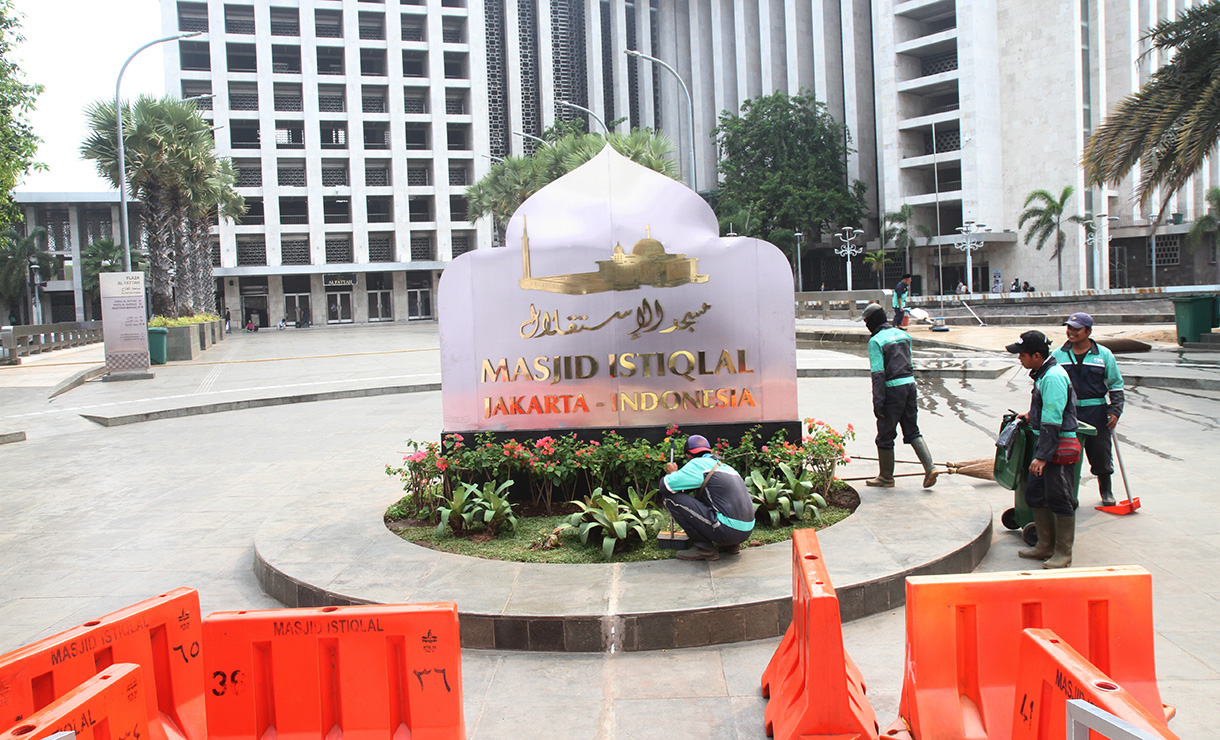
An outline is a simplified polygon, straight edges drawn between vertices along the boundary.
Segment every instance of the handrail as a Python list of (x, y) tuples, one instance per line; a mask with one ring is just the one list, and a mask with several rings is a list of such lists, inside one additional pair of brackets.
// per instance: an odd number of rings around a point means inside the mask
[(876, 290), (830, 291), (804, 292), (794, 294), (796, 318), (809, 318), (819, 311), (823, 319), (829, 319), (832, 310), (837, 311), (847, 310), (849, 316), (854, 319), (862, 308), (858, 307), (860, 303), (879, 303), (884, 306), (890, 305), (887, 299), (890, 290)]
[(102, 321), (87, 321), (85, 322), (67, 322), (37, 325), (8, 326), (0, 327), (0, 364), (19, 364), (21, 358), (44, 352), (86, 345), (103, 341)]

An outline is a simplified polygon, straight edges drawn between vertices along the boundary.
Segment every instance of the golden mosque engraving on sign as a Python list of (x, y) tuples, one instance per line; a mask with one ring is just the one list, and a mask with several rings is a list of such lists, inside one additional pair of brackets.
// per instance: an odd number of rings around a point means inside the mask
[(599, 270), (595, 272), (536, 277), (532, 276), (528, 229), (528, 225), (523, 222), (522, 237), (523, 276), (519, 282), (521, 288), (571, 295), (585, 295), (604, 292), (635, 290), (643, 286), (663, 288), (708, 282), (709, 276), (698, 274), (698, 258), (689, 258), (682, 254), (667, 254), (661, 242), (648, 236), (635, 244), (630, 254), (626, 253), (621, 244), (616, 242), (611, 259), (595, 261)]

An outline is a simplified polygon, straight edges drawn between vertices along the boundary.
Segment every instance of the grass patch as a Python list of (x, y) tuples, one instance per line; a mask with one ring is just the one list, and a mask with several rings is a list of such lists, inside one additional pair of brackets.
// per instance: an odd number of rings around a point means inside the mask
[[(559, 537), (560, 546), (550, 549), (535, 549), (531, 547), (548, 539), (567, 517), (562, 516), (522, 517), (515, 531), (487, 541), (477, 541), (463, 537), (456, 537), (447, 532), (438, 536), (435, 525), (407, 526), (404, 522), (388, 521), (389, 528), (404, 540), (433, 549), (480, 558), (535, 563), (604, 563), (599, 542), (582, 545), (574, 531)], [(822, 511), (823, 523), (818, 525), (805, 520), (798, 525), (775, 528), (756, 526), (748, 544), (752, 547), (790, 540), (794, 529), (814, 528), (822, 529), (846, 518), (852, 512), (832, 506)], [(623, 552), (615, 552), (614, 562), (639, 562), (673, 558), (675, 550), (661, 550), (655, 539), (657, 529), (667, 526), (668, 518), (662, 516), (662, 525), (650, 529), (648, 541)]]

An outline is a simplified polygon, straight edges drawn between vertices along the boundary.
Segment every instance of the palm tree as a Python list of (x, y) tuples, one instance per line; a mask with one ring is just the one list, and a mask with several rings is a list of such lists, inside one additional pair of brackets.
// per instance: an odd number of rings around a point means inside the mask
[(864, 253), (863, 260), (877, 276), (879, 290), (883, 287), (882, 283), (886, 264), (894, 261), (891, 257), (884, 249), (873, 252)]
[(235, 191), (236, 173), (230, 160), (218, 160), (212, 157), (205, 160), (206, 165), (199, 180), (191, 190), (193, 197), (187, 212), (186, 225), (187, 242), (190, 246), (189, 276), (193, 283), (192, 295), (195, 302), (191, 307), (194, 313), (208, 313), (217, 311), (215, 303), (215, 287), (211, 256), (210, 229), (214, 218), (239, 218), (245, 211), (245, 200)]
[[(94, 241), (84, 248), (81, 253), (82, 289), (96, 295), (99, 289), (99, 273), (123, 271), (123, 246), (110, 238)], [(131, 255), (132, 271), (147, 271), (147, 261), (140, 252), (133, 251)]]
[(897, 250), (903, 253), (906, 272), (911, 272), (911, 258), (910, 251), (916, 244), (916, 237), (911, 233), (913, 229), (930, 243), (932, 236), (931, 229), (921, 224), (914, 224), (914, 208), (908, 204), (903, 204), (898, 211), (885, 213), (883, 220), (885, 226), (882, 236), (882, 246), (892, 242)]
[(1159, 22), (1141, 40), (1149, 45), (1141, 60), (1155, 52), (1159, 58), (1168, 59), (1137, 92), (1123, 99), (1091, 135), (1085, 149), (1082, 162), (1089, 185), (1117, 184), (1139, 164), (1142, 175), (1135, 192), (1141, 205), (1149, 202), (1158, 187), (1162, 195), (1157, 221), (1162, 218), (1171, 198), (1217, 149), (1220, 134), (1220, 0), (1212, 0), (1181, 11), (1176, 19)]
[(36, 227), (27, 234), (11, 229), (0, 233), (0, 299), (10, 305), (16, 299), (21, 299), (21, 310), (28, 322), (33, 320), (31, 294), (29, 289), (31, 278), (30, 271), (31, 265), (37, 265), (42, 278), (49, 278), (53, 265), (51, 254), (39, 245), (47, 232), (43, 227)]
[(1220, 227), (1220, 187), (1210, 187), (1205, 194), (1205, 199), (1209, 207), (1208, 213), (1197, 218), (1186, 238), (1187, 244), (1192, 247), (1201, 243), (1205, 235), (1217, 231)]
[(1067, 202), (1074, 193), (1073, 186), (1064, 186), (1058, 198), (1048, 191), (1043, 189), (1032, 191), (1027, 197), (1024, 204), (1025, 208), (1020, 217), (1018, 227), (1023, 229), (1027, 222), (1032, 222), (1024, 238), (1025, 244), (1035, 243), (1036, 249), (1041, 250), (1053, 236), (1055, 245), (1052, 257), (1057, 260), (1058, 280), (1058, 289), (1063, 290), (1062, 254), (1066, 241), (1066, 236), (1062, 228), (1064, 222), (1084, 224), (1087, 219), (1078, 215), (1065, 216)]

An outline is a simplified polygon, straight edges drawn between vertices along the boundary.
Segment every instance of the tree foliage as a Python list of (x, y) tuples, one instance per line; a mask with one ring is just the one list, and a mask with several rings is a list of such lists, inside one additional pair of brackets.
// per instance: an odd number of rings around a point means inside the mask
[[(123, 270), (123, 246), (112, 239), (107, 238), (94, 241), (81, 250), (82, 289), (97, 296), (99, 288), (99, 274), (105, 272), (118, 272)], [(133, 250), (131, 254), (132, 271), (147, 271), (147, 260), (141, 252)]]
[(1220, 227), (1220, 187), (1209, 187), (1205, 194), (1205, 200), (1208, 206), (1208, 212), (1196, 219), (1186, 238), (1187, 244), (1192, 247), (1196, 246), (1203, 241), (1204, 236), (1209, 233), (1215, 233)]
[(890, 263), (894, 261), (890, 253), (882, 250), (871, 252), (866, 252), (863, 256), (863, 261), (877, 277), (878, 285), (879, 290), (883, 287), (882, 282), (886, 264)]
[(12, 58), (16, 45), (24, 40), (21, 34), (20, 16), (11, 0), (0, 0), (0, 226), (21, 222), (22, 215), (12, 196), (13, 191), (23, 177), (31, 171), (45, 169), (45, 165), (34, 160), (41, 139), (35, 135), (28, 119), (44, 86), (27, 82), (23, 71)]
[(493, 165), (485, 176), (467, 189), (468, 220), (472, 223), (489, 214), (495, 217), (502, 228), (525, 200), (543, 187), (593, 158), (608, 143), (621, 154), (635, 162), (676, 180), (677, 168), (671, 157), (673, 145), (669, 139), (648, 129), (637, 128), (626, 134), (612, 133), (607, 136), (576, 132), (563, 128), (551, 128), (547, 134), (557, 137), (537, 148), (533, 155), (509, 157)]
[[(193, 101), (142, 96), (132, 104), (123, 106), (124, 165), (131, 194), (142, 202), (143, 227), (148, 241), (150, 283), (154, 313), (169, 317), (216, 311), (208, 236), (212, 218), (240, 216), (244, 211), (244, 202), (234, 189), (235, 173), (230, 163), (217, 158), (209, 123), (200, 116)], [(116, 109), (112, 101), (97, 101), (86, 109), (90, 132), (81, 148), (82, 157), (94, 160), (98, 172), (117, 188), (121, 186), (118, 161)]]
[(916, 237), (913, 231), (930, 243), (932, 236), (931, 229), (921, 224), (914, 224), (914, 208), (908, 204), (903, 204), (898, 211), (886, 213), (883, 218), (884, 230), (882, 236), (882, 245), (892, 243), (897, 251), (902, 252), (906, 272), (911, 272), (911, 260), (910, 251), (912, 247), (916, 246)]
[(1057, 261), (1058, 279), (1058, 289), (1063, 290), (1062, 252), (1066, 243), (1066, 235), (1062, 229), (1063, 222), (1086, 224), (1086, 219), (1079, 215), (1066, 216), (1066, 206), (1074, 192), (1073, 186), (1064, 186), (1058, 197), (1044, 189), (1033, 190), (1027, 197), (1024, 204), (1025, 208), (1019, 219), (1018, 228), (1024, 228), (1029, 222), (1029, 228), (1024, 237), (1025, 244), (1034, 243), (1037, 250), (1042, 250), (1048, 241), (1054, 238), (1054, 248), (1052, 258)]
[(1122, 99), (1090, 137), (1082, 160), (1088, 184), (1117, 184), (1138, 165), (1142, 174), (1135, 193), (1141, 205), (1150, 202), (1156, 189), (1161, 189), (1158, 219), (1163, 216), (1171, 197), (1202, 167), (1207, 157), (1215, 155), (1220, 137), (1220, 0), (1213, 0), (1183, 10), (1175, 19), (1163, 21), (1151, 28), (1141, 41), (1149, 45), (1140, 60), (1145, 61), (1153, 54), (1167, 60), (1138, 91)]
[[(29, 291), (31, 276), (31, 267), (36, 264), (39, 268), (41, 279), (49, 279), (53, 266), (52, 256), (41, 245), (41, 240), (45, 238), (46, 229), (39, 227), (32, 229), (27, 235), (12, 229), (0, 232), (0, 302), (9, 307), (20, 298), (23, 309), (28, 304), (31, 297)], [(27, 314), (27, 321), (32, 319)]]
[(818, 242), (823, 232), (845, 225), (857, 226), (865, 215), (864, 182), (849, 182), (845, 160), (850, 150), (850, 131), (831, 117), (825, 105), (810, 95), (791, 96), (779, 92), (742, 102), (740, 115), (724, 110), (714, 131), (720, 156), (719, 171), (724, 178), (718, 196), (719, 214), (748, 214), (737, 233), (763, 238), (779, 228), (803, 232), (808, 243)]

